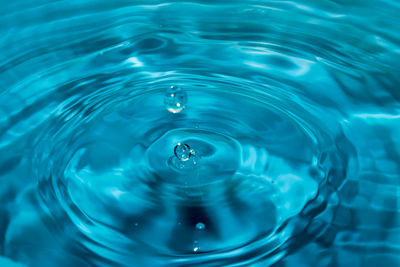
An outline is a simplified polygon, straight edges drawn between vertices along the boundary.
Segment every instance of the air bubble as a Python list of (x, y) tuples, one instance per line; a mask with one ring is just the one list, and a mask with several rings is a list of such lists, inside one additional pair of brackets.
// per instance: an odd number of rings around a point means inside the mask
[(167, 110), (172, 113), (178, 113), (182, 111), (185, 107), (187, 102), (187, 96), (185, 92), (180, 88), (176, 86), (172, 86), (166, 90), (164, 98), (164, 103)]
[(195, 154), (194, 150), (191, 149), (189, 145), (180, 143), (178, 143), (175, 147), (174, 152), (175, 156), (181, 161), (187, 161)]

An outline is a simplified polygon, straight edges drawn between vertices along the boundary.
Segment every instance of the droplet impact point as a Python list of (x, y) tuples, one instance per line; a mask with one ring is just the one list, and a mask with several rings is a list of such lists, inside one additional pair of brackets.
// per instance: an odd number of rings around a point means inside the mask
[(167, 110), (172, 113), (178, 113), (182, 111), (186, 106), (187, 101), (187, 97), (186, 92), (184, 92), (180, 87), (174, 86), (172, 86), (166, 90), (164, 98), (164, 104)]

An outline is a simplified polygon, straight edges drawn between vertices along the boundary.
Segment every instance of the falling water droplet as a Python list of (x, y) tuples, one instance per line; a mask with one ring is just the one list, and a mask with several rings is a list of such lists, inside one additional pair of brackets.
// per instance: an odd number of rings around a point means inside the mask
[(193, 245), (193, 252), (199, 252), (197, 251), (201, 248), (200, 247), (198, 240), (194, 240)]
[(201, 231), (205, 229), (205, 224), (201, 222), (200, 222), (196, 224), (196, 229), (199, 231)]
[(175, 156), (181, 161), (187, 161), (191, 158), (190, 157), (194, 155), (194, 150), (191, 149), (189, 145), (180, 143), (178, 143), (175, 147), (174, 152)]
[(187, 96), (185, 92), (180, 88), (176, 86), (172, 86), (166, 90), (164, 98), (164, 103), (167, 110), (172, 113), (178, 113), (182, 111), (185, 107), (187, 102)]

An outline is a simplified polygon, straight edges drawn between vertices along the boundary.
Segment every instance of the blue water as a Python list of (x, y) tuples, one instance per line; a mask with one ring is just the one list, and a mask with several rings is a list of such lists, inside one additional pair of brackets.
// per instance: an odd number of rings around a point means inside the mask
[(219, 1), (70, 1), (17, 0), (0, 2), (0, 266), (55, 266), (59, 267), (76, 266), (274, 266), (278, 267), (339, 266), (400, 266), (400, 2), (395, 0), (362, 1), (358, 0)]

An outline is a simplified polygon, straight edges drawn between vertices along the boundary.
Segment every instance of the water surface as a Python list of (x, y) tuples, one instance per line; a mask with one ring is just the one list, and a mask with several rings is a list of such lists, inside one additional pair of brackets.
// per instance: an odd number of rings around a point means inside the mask
[(400, 4), (396, 0), (365, 1), (352, 0), (244, 1), (35, 1), (21, 0), (10, 2), (2, 1), (0, 14), (0, 266), (7, 266), (323, 266), (400, 266)]

